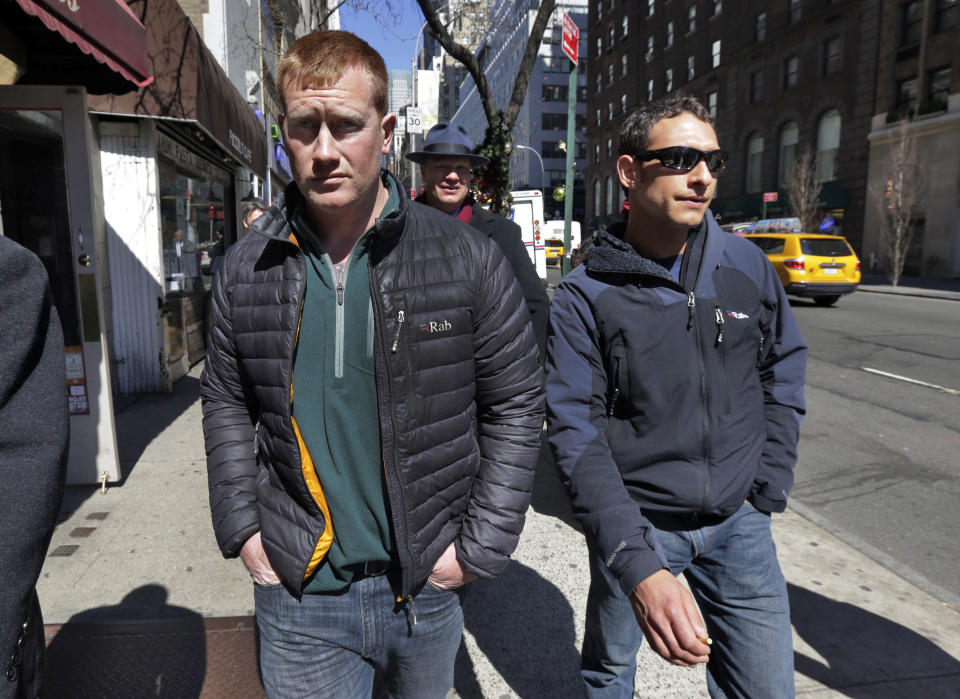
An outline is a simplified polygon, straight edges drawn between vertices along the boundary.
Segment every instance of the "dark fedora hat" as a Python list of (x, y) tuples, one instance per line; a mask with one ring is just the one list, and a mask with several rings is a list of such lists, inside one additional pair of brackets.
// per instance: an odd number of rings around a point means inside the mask
[(444, 122), (438, 122), (428, 133), (424, 141), (423, 150), (408, 153), (405, 157), (412, 162), (421, 163), (425, 158), (451, 156), (469, 158), (471, 167), (477, 167), (485, 165), (489, 162), (488, 158), (474, 154), (467, 132), (460, 125), (454, 125)]

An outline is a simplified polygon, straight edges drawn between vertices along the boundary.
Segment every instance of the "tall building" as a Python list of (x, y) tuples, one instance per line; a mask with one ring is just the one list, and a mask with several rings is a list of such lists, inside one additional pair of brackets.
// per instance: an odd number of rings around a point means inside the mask
[[(619, 126), (627, 114), (641, 103), (678, 90), (696, 96), (714, 113), (720, 145), (731, 154), (726, 172), (720, 177), (713, 210), (730, 221), (787, 215), (785, 180), (798, 154), (808, 148), (816, 158), (822, 206), (858, 251), (862, 250), (867, 187), (868, 139), (875, 110), (882, 0), (786, 0), (774, 4), (766, 0), (723, 1), (719, 0), (648, 0), (620, 4), (590, 0), (588, 148), (588, 228), (618, 219), (623, 196), (616, 172)], [(763, 193), (777, 193), (777, 201), (764, 204)]]
[[(430, 67), (431, 62), (427, 59), (440, 57), (439, 121), (450, 121), (460, 105), (460, 86), (467, 75), (467, 70), (461, 64), (446, 53), (428, 28), (424, 33), (423, 48), (418, 59), (418, 67), (422, 69)], [(496, 5), (496, 0), (451, 0), (442, 12), (448, 30), (455, 41), (465, 46), (477, 47), (489, 23), (492, 12)]]
[(287, 156), (281, 145), (277, 115), (282, 109), (275, 79), (278, 60), (297, 38), (314, 30), (339, 28), (339, 5), (332, 0), (180, 0), (181, 5), (196, 27), (204, 42), (237, 89), (254, 109), (268, 137), (268, 163), (270, 170), (270, 187), (254, 186), (251, 193), (261, 199), (273, 199), (292, 178)]
[(863, 241), (864, 265), (872, 271), (886, 270), (887, 262), (879, 237), (880, 193), (884, 192), (890, 173), (890, 150), (904, 132), (915, 144), (917, 164), (922, 164), (921, 198), (914, 214), (914, 233), (907, 255), (904, 274), (937, 277), (960, 277), (960, 142), (960, 77), (954, 67), (960, 68), (960, 4), (954, 0), (909, 1), (883, 0), (875, 107), (869, 135), (869, 184)]
[(408, 140), (405, 127), (407, 107), (411, 105), (413, 93), (412, 75), (411, 70), (395, 69), (388, 72), (389, 111), (398, 115), (398, 124), (394, 132), (393, 145), (388, 164), (389, 169), (401, 179), (406, 187), (411, 187), (411, 164), (402, 157), (409, 151)]
[[(511, 157), (511, 188), (530, 187), (548, 190), (565, 183), (566, 154), (560, 142), (566, 140), (568, 102), (567, 95), (571, 63), (561, 50), (562, 13), (566, 11), (580, 28), (580, 59), (577, 88), (574, 199), (574, 218), (582, 219), (584, 214), (583, 170), (585, 163), (586, 143), (583, 131), (586, 119), (587, 67), (586, 0), (560, 1), (544, 31), (543, 38), (530, 78), (526, 95), (511, 133), (513, 143), (524, 148), (515, 148)], [(509, 103), (520, 62), (536, 17), (538, 4), (519, 0), (504, 0), (496, 6), (488, 30), (481, 39), (477, 52), (498, 107), (503, 108)], [(461, 105), (452, 120), (465, 128), (476, 145), (483, 142), (487, 121), (473, 79), (467, 76), (460, 88)], [(547, 217), (562, 217), (562, 204), (551, 205), (545, 202)]]

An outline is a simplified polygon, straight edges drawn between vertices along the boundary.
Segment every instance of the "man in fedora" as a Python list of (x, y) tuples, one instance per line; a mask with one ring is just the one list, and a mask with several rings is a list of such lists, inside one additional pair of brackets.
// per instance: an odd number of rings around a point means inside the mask
[(476, 203), (470, 192), (472, 181), (471, 168), (484, 166), (489, 162), (488, 158), (474, 154), (468, 135), (462, 126), (439, 122), (427, 134), (422, 151), (409, 152), (405, 158), (419, 164), (425, 189), (417, 200), (463, 221), (486, 234), (499, 246), (510, 265), (521, 287), (530, 315), (542, 360), (544, 356), (549, 309), (549, 298), (524, 246), (520, 227), (512, 221), (486, 210)]

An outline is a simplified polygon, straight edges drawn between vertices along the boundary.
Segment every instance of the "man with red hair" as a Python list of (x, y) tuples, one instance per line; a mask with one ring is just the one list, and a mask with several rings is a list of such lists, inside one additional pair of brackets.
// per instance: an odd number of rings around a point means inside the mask
[(530, 496), (543, 416), (542, 380), (530, 318), (513, 272), (496, 245), (461, 222), (403, 196), (402, 185), (380, 165), (391, 146), (396, 117), (387, 111), (386, 71), (381, 57), (361, 39), (344, 31), (316, 32), (297, 41), (281, 62), (277, 77), (285, 109), (280, 121), (295, 180), (226, 256), (212, 291), (208, 352), (202, 387), (211, 507), (217, 539), (225, 556), (240, 556), (253, 578), (263, 681), (271, 697), (445, 696), (452, 685), (454, 661), (463, 630), (458, 588), (474, 577), (492, 577), (503, 570), (517, 542)]

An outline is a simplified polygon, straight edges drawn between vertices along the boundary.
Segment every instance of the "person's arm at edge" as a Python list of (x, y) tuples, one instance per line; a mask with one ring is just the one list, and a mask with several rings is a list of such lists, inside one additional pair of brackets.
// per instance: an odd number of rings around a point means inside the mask
[(556, 290), (552, 304), (545, 370), (547, 402), (547, 439), (563, 482), (571, 499), (576, 517), (627, 595), (641, 580), (668, 565), (656, 549), (654, 530), (627, 491), (606, 439), (606, 397), (607, 379), (601, 356), (591, 307), (580, 282), (586, 276), (574, 270)]
[(781, 282), (773, 267), (764, 259), (764, 307), (767, 317), (764, 349), (758, 364), (764, 395), (764, 409), (766, 424), (766, 441), (749, 499), (756, 508), (767, 513), (784, 511), (794, 477), (793, 470), (796, 462), (800, 426), (805, 412), (804, 388), (807, 350)]
[(502, 572), (518, 542), (530, 500), (543, 422), (543, 377), (529, 316), (514, 274), (497, 245), (488, 240), (482, 240), (490, 253), (484, 256), (483, 270), (477, 281), (477, 311), (474, 330), (474, 350), (476, 365), (478, 439), (480, 453), (480, 465), (475, 477), (466, 514), (455, 542), (457, 558), (465, 570), (480, 577), (492, 577)]
[(550, 302), (544, 284), (526, 250), (519, 226), (510, 221), (510, 228), (496, 238), (520, 285), (529, 311), (542, 363), (545, 357), (547, 331), (549, 319)]
[(220, 549), (226, 558), (239, 556), (245, 543), (260, 530), (255, 488), (258, 466), (256, 462), (254, 420), (248, 405), (247, 394), (242, 382), (233, 336), (229, 284), (231, 264), (238, 258), (228, 255), (214, 280), (211, 297), (206, 361), (201, 380), (201, 393), (210, 503), (214, 529)]

